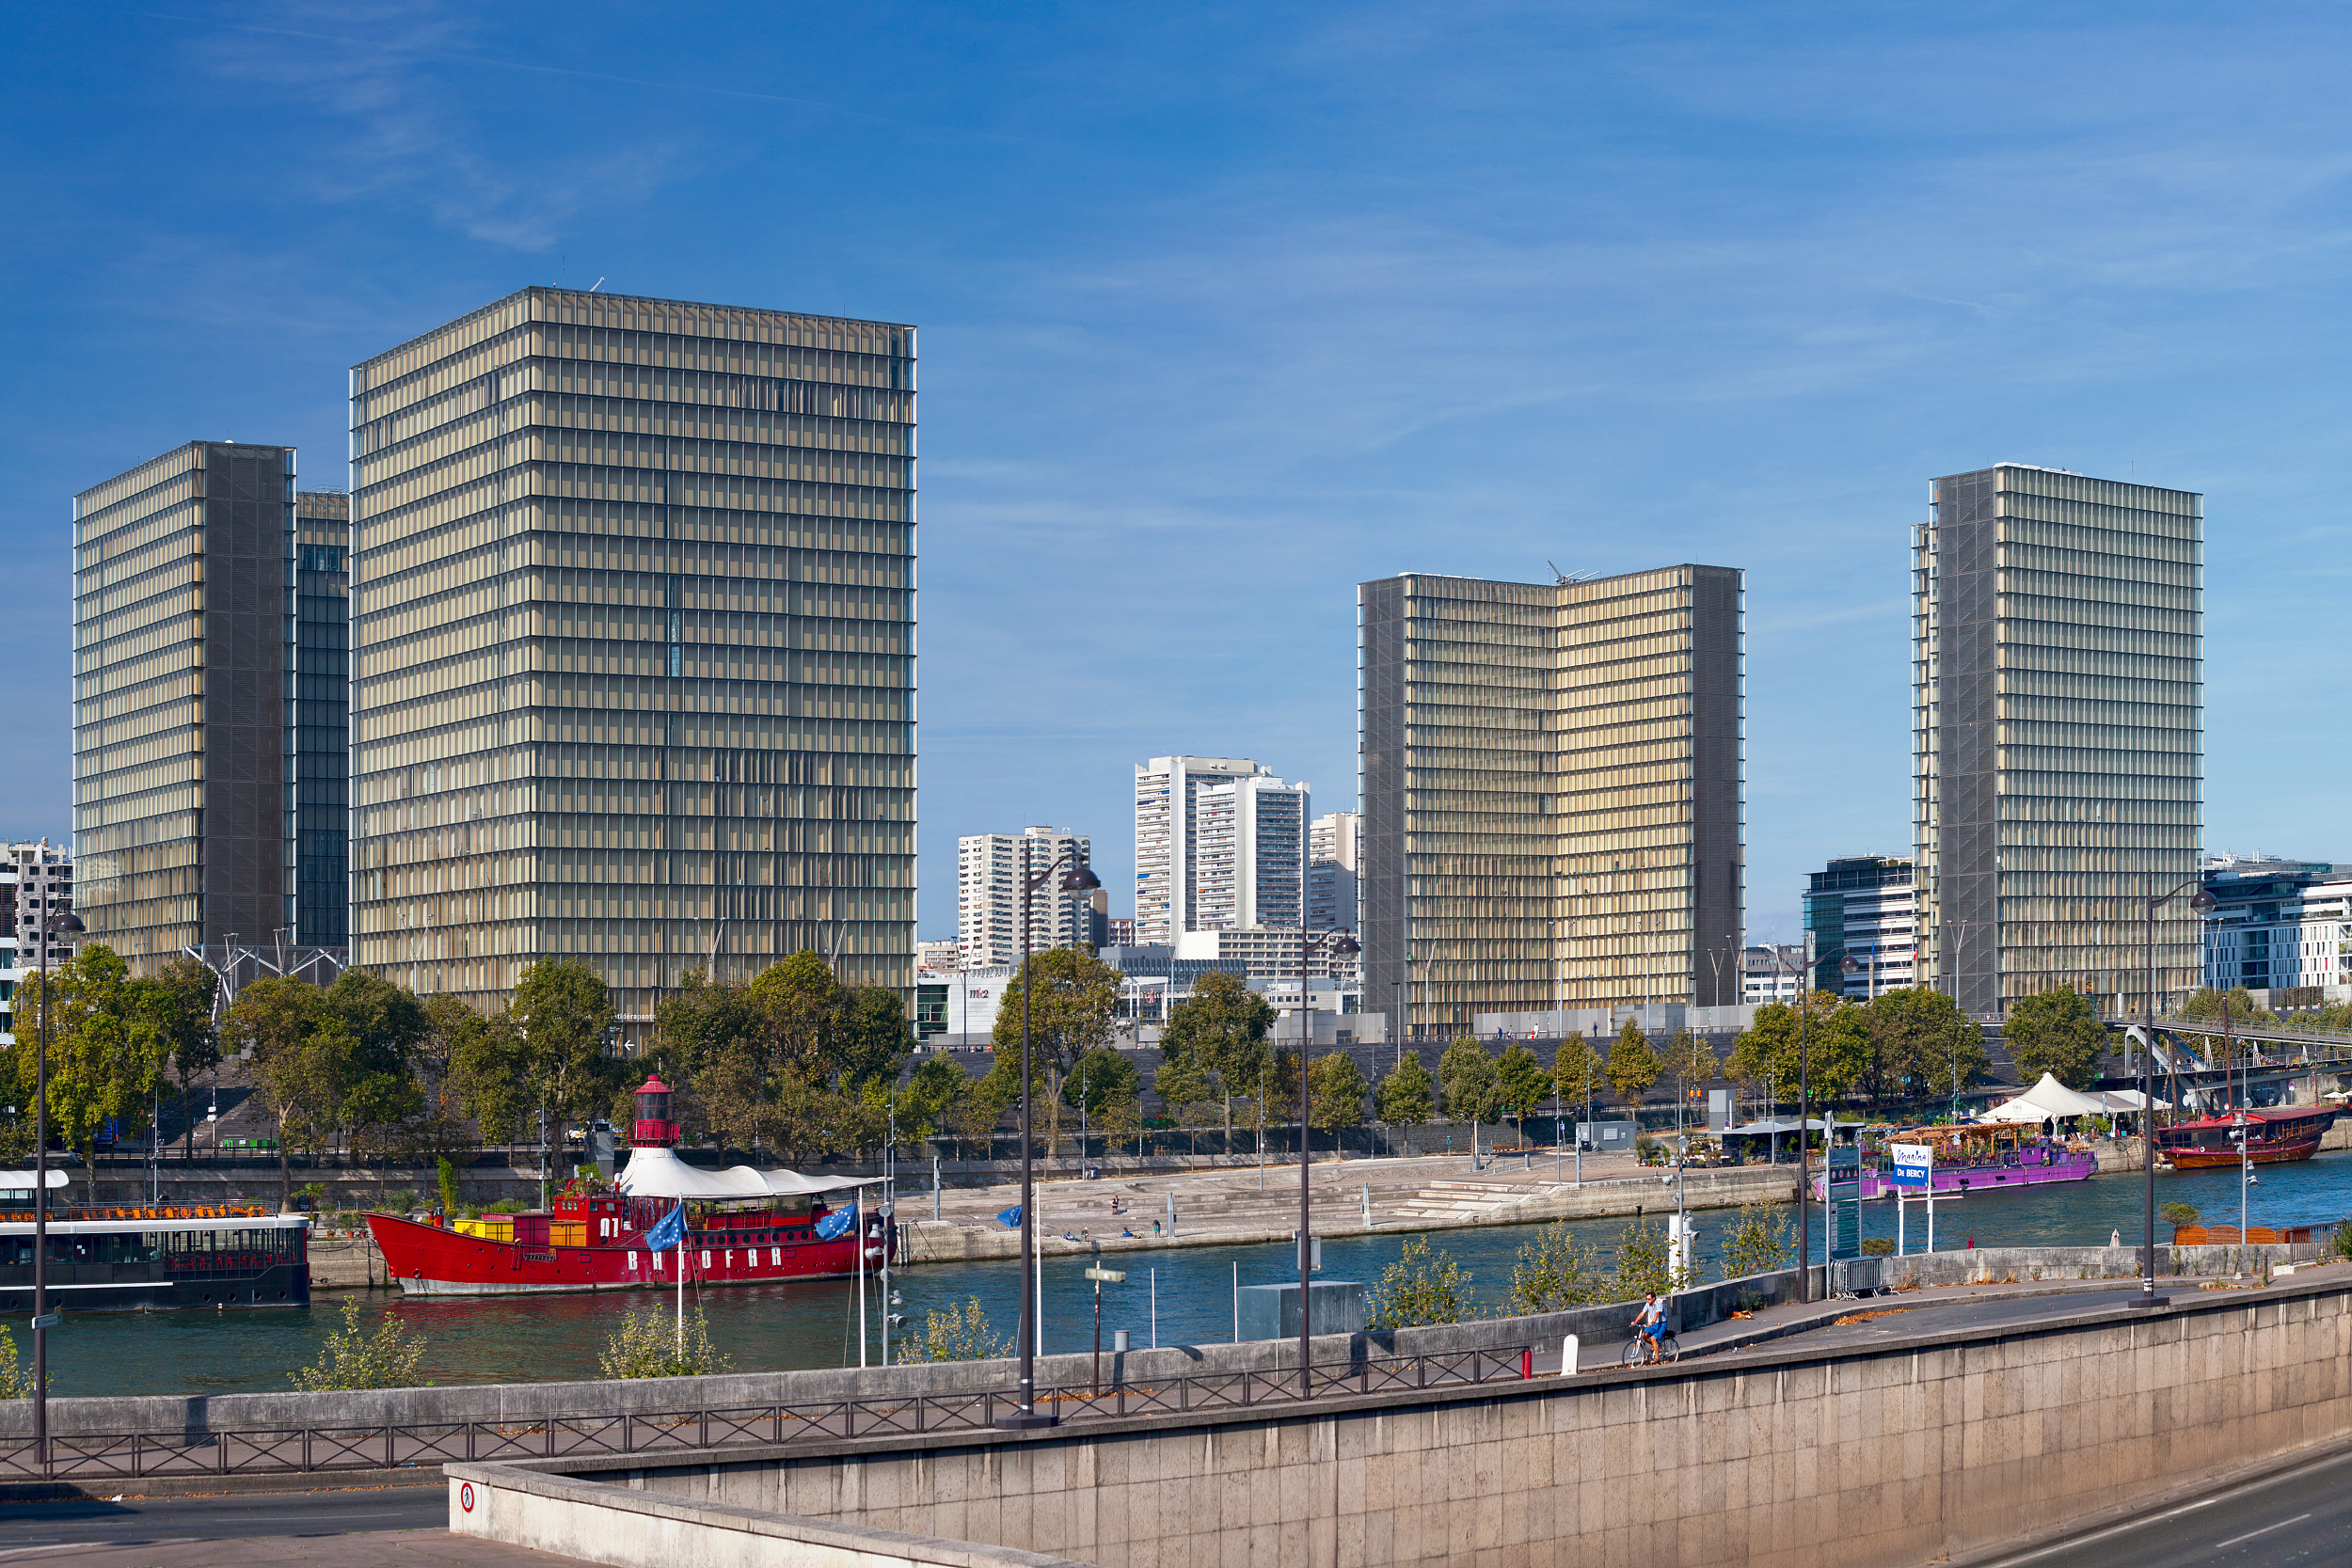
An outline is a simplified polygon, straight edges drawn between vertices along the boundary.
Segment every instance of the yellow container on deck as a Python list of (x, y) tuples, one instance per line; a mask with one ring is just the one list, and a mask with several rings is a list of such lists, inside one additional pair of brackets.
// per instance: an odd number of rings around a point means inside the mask
[(511, 1215), (486, 1215), (477, 1219), (458, 1219), (455, 1225), (460, 1233), (499, 1242), (511, 1242), (513, 1238), (513, 1220)]

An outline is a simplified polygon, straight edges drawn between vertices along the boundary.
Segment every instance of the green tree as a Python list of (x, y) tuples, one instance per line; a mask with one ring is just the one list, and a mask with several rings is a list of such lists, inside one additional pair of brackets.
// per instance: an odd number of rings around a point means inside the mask
[(342, 1329), (330, 1336), (316, 1364), (294, 1370), (291, 1381), (297, 1391), (336, 1392), (421, 1386), (419, 1373), (428, 1344), (422, 1336), (405, 1327), (394, 1313), (386, 1312), (373, 1336), (362, 1332), (359, 1301), (347, 1297), (342, 1307)]
[(1311, 1120), (1314, 1127), (1331, 1132), (1361, 1124), (1370, 1085), (1353, 1057), (1344, 1052), (1335, 1052), (1314, 1059), (1310, 1069)]
[(1787, 1217), (1771, 1206), (1752, 1205), (1740, 1208), (1726, 1237), (1722, 1277), (1731, 1279), (1775, 1272), (1794, 1265), (1795, 1249)]
[[(451, 999), (436, 997), (430, 1015), (435, 1023), (437, 1042), (445, 1037), (450, 1054), (450, 1090), (453, 1102), (466, 1116), (475, 1120), (484, 1142), (512, 1145), (536, 1114), (537, 1101), (529, 1079), (528, 1050), (521, 1028), (509, 1012), (483, 1017)], [(437, 1032), (446, 1026), (446, 1037)]]
[[(321, 990), (296, 978), (274, 977), (252, 982), (239, 990), (221, 1023), (224, 1048), (230, 1053), (249, 1055), (261, 1082), (263, 1102), (275, 1121), (280, 1170), (281, 1207), (291, 1206), (290, 1151), (294, 1143), (311, 1141), (320, 1127), (333, 1128), (344, 1087), (340, 1048), (351, 1043), (340, 1019), (333, 1018)], [(337, 1046), (321, 1052), (314, 1038), (332, 1024), (340, 1038)]]
[(478, 1136), (486, 1143), (500, 1140), (469, 1126), (457, 1060), (461, 1042), (484, 1022), (483, 1016), (453, 995), (439, 993), (417, 999), (421, 1024), (408, 1056), (419, 1098), (419, 1113), (407, 1130), (411, 1146), (433, 1159), (453, 1159), (469, 1152)]
[(1734, 1050), (1744, 1072), (1773, 1083), (1781, 1099), (1790, 1096), (1799, 1085), (1802, 1056), (1813, 1107), (1834, 1103), (1860, 1082), (1870, 1058), (1869, 1037), (1862, 1008), (1823, 991), (1804, 992), (1796, 1003), (1772, 1002), (1757, 1007), (1751, 1028), (1740, 1037)]
[(1025, 974), (1016, 974), (1002, 994), (993, 1037), (999, 1057), (1009, 1050), (1017, 1059), (1022, 1038), (1025, 993), (1033, 1062), (1037, 1068), (1052, 1067), (1064, 1075), (1083, 1053), (1111, 1042), (1121, 976), (1100, 961), (1089, 948), (1061, 947), (1032, 955)]
[(2106, 1045), (2106, 1032), (2090, 1000), (2068, 988), (2062, 987), (2019, 999), (2010, 1009), (2003, 1033), (2023, 1081), (2031, 1085), (2046, 1071), (2067, 1087), (2081, 1090), (2096, 1078)]
[(746, 1001), (758, 1014), (765, 1037), (763, 1054), (787, 1071), (812, 1085), (831, 1083), (837, 1075), (834, 1043), (844, 995), (836, 975), (821, 955), (806, 949), (788, 955), (756, 974), (745, 989)]
[(1609, 1053), (1605, 1073), (1612, 1085), (1637, 1113), (1648, 1089), (1662, 1076), (1665, 1066), (1635, 1021), (1629, 1016)]
[(165, 1053), (171, 1081), (178, 1091), (183, 1132), (183, 1158), (193, 1160), (193, 1120), (188, 1101), (197, 1080), (216, 1069), (221, 1057), (214, 1017), (219, 980), (210, 967), (184, 956), (170, 958), (158, 968), (150, 995), (150, 1017), (157, 1031), (159, 1047)]
[(1515, 1044), (1506, 1049), (1497, 1068), (1500, 1109), (1518, 1121), (1521, 1139), (1524, 1140), (1524, 1120), (1536, 1114), (1552, 1094), (1552, 1083), (1533, 1051), (1521, 1044)]
[[(0, 1402), (21, 1399), (30, 1399), (34, 1392), (34, 1378), (29, 1357), (20, 1362), (12, 1334), (5, 1323), (0, 1323)], [(56, 1380), (53, 1370), (49, 1379), (51, 1394), (56, 1393)]]
[(1871, 1063), (1862, 1084), (1875, 1105), (1886, 1100), (1917, 1098), (1929, 1092), (1931, 1084), (1949, 1079), (1949, 1050), (1956, 1038), (1955, 1024), (1966, 1021), (1951, 998), (1930, 988), (1916, 987), (1890, 990), (1867, 1001), (1863, 1010), (1871, 1051)]
[(1397, 1066), (1381, 1081), (1376, 1097), (1375, 1110), (1378, 1119), (1389, 1128), (1422, 1125), (1434, 1116), (1432, 1081), (1417, 1052), (1404, 1053)]
[(1584, 1108), (1599, 1097), (1606, 1083), (1604, 1064), (1581, 1032), (1573, 1032), (1562, 1040), (1555, 1056), (1553, 1077), (1555, 1090), (1560, 1100), (1581, 1115)]
[(1557, 1312), (1600, 1300), (1607, 1293), (1607, 1276), (1601, 1273), (1597, 1253), (1580, 1244), (1566, 1221), (1553, 1221), (1520, 1244), (1514, 1267), (1510, 1312), (1522, 1316)]
[(1681, 1104), (1687, 1112), (1694, 1096), (1718, 1075), (1721, 1065), (1711, 1047), (1704, 1037), (1684, 1029), (1677, 1032), (1669, 1042), (1663, 1057), (1666, 1073), (1675, 1079)]
[(1230, 1141), (1232, 1131), (1232, 1100), (1238, 1095), (1256, 1095), (1270, 1064), (1270, 1049), (1265, 1042), (1275, 1016), (1272, 1006), (1238, 976), (1214, 969), (1199, 974), (1191, 996), (1170, 1006), (1162, 1039), (1163, 1052), (1172, 1049), (1189, 1052), (1215, 1082), (1226, 1107), (1225, 1127)]
[(928, 1309), (921, 1336), (909, 1336), (900, 1341), (900, 1360), (911, 1362), (940, 1362), (1003, 1358), (1013, 1354), (1017, 1348), (1011, 1339), (996, 1337), (977, 1295), (960, 1307), (952, 1303), (943, 1308)]
[(1441, 1054), (1438, 1075), (1444, 1096), (1445, 1114), (1456, 1121), (1493, 1123), (1502, 1105), (1502, 1089), (1497, 1063), (1475, 1040), (1465, 1038), (1451, 1043)]
[[(25, 1039), (37, 1038), (44, 995), (48, 1006), (48, 1117), (55, 1136), (82, 1156), (90, 1179), (90, 1202), (95, 1203), (95, 1141), (111, 1119), (125, 1132), (146, 1124), (152, 1098), (161, 1082), (167, 1047), (156, 1024), (160, 989), (153, 982), (132, 980), (122, 960), (105, 943), (90, 942), (43, 978), (37, 971), (20, 985), (14, 1012)], [(8, 1053), (16, 1067), (18, 1104), (32, 1104), (35, 1052)]]
[(1470, 1287), (1474, 1276), (1442, 1249), (1433, 1249), (1427, 1238), (1416, 1236), (1406, 1240), (1400, 1257), (1384, 1270), (1381, 1279), (1370, 1293), (1371, 1325), (1377, 1330), (1459, 1323), (1472, 1312)]
[(507, 1013), (522, 1032), (525, 1076), (535, 1102), (545, 1107), (552, 1120), (550, 1135), (560, 1139), (564, 1126), (573, 1119), (592, 1117), (608, 1102), (618, 1065), (607, 1053), (607, 1040), (617, 1015), (608, 986), (596, 971), (578, 961), (544, 957), (528, 965), (515, 990)]
[(1137, 1100), (1141, 1092), (1140, 1072), (1126, 1056), (1107, 1046), (1089, 1050), (1073, 1064), (1060, 1089), (1064, 1102), (1073, 1108), (1084, 1108), (1090, 1117), (1097, 1117), (1114, 1102)]
[(1209, 1074), (1203, 1069), (1198, 1052), (1181, 1046), (1170, 1048), (1163, 1043), (1161, 1063), (1154, 1073), (1152, 1086), (1169, 1120), (1194, 1133), (1193, 1149), (1198, 1154), (1197, 1131), (1206, 1123), (1206, 1115), (1214, 1110), (1215, 1095)]
[(911, 1075), (900, 1100), (900, 1126), (914, 1137), (930, 1141), (949, 1126), (956, 1103), (970, 1081), (963, 1069), (948, 1056), (935, 1054), (928, 1057)]

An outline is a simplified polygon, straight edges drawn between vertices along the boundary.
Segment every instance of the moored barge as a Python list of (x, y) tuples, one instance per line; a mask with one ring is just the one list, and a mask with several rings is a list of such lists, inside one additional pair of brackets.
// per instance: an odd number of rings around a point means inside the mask
[[(170, 1205), (79, 1207), (51, 1205), (47, 1224), (46, 1291), (51, 1311), (305, 1307), (310, 1301), (307, 1215), (273, 1212), (258, 1207)], [(36, 1230), (29, 1192), (0, 1194), (0, 1315), (29, 1315), (32, 1309)]]
[(2237, 1117), (2243, 1116), (2247, 1123), (2244, 1163), (2257, 1164), (2291, 1163), (2312, 1158), (2339, 1113), (2334, 1107), (2312, 1106), (2229, 1112), (2159, 1127), (2155, 1133), (2158, 1155), (2179, 1170), (2235, 1166), (2241, 1164)]

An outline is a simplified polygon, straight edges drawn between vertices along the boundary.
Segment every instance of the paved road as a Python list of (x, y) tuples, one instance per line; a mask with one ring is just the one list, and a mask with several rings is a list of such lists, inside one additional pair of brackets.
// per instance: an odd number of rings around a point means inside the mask
[(2122, 1525), (1979, 1563), (1976, 1568), (2299, 1568), (2352, 1562), (2352, 1453), (2345, 1453), (2251, 1483), (2229, 1488)]
[(1851, 1316), (1865, 1319), (1813, 1330), (1779, 1340), (1772, 1349), (1845, 1348), (1925, 1334), (2009, 1326), (2125, 1306), (2139, 1294), (2137, 1287), (2114, 1291), (2085, 1291), (2009, 1300), (1960, 1300), (1906, 1307), (1900, 1298), (1870, 1298), (1851, 1304)]
[(0, 1504), (0, 1564), (28, 1558), (24, 1548), (63, 1546), (77, 1544), (338, 1535), (348, 1533), (446, 1528), (449, 1509), (446, 1487), (437, 1481), (432, 1486), (141, 1499)]

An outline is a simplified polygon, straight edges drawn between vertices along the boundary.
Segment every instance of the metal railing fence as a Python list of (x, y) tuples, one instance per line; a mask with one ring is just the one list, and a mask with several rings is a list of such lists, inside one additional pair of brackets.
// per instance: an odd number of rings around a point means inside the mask
[[(358, 1424), (212, 1433), (140, 1433), (51, 1435), (45, 1475), (30, 1437), (0, 1439), (0, 1481), (103, 1480), (407, 1467), (458, 1461), (641, 1454), (720, 1448), (986, 1430), (1020, 1407), (1012, 1391), (992, 1390), (644, 1413), (563, 1414), (506, 1420)], [(1040, 1390), (1038, 1404), (1068, 1426), (1131, 1416), (1172, 1415), (1301, 1402), (1299, 1371), (1294, 1368), (1072, 1386)], [(1309, 1369), (1312, 1396), (1325, 1397), (1521, 1380), (1529, 1375), (1531, 1346), (1512, 1347), (1315, 1364)]]

